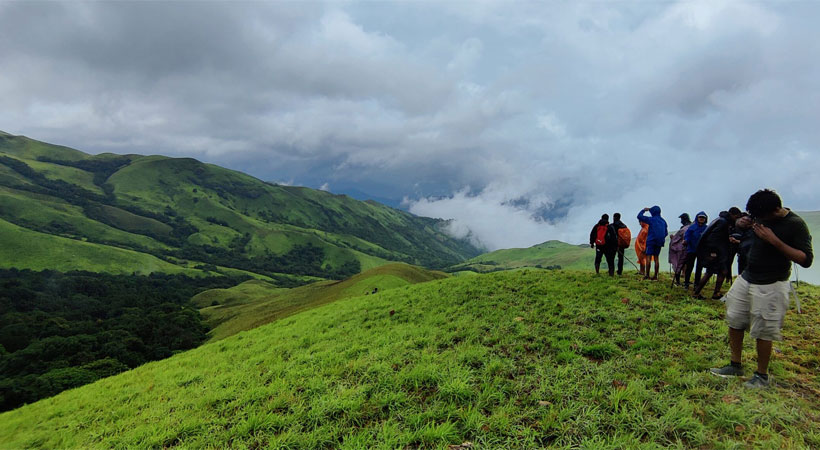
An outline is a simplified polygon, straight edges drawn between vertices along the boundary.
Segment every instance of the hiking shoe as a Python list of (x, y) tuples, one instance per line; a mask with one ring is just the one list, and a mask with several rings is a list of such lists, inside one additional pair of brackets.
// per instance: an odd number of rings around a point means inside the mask
[(709, 372), (714, 375), (726, 378), (730, 377), (743, 376), (743, 369), (730, 364), (719, 368), (711, 368)]
[(764, 379), (759, 373), (755, 371), (752, 378), (745, 382), (743, 386), (750, 389), (763, 389), (768, 388), (772, 384), (773, 380), (771, 376), (768, 377), (768, 379)]

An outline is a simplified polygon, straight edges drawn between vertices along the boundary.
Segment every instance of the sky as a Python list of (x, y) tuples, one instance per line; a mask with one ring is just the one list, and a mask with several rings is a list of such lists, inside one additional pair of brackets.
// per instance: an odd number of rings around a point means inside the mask
[(780, 1), (479, 2), (431, 1), (393, 2), (0, 2), (0, 130), (87, 151), (185, 156), (245, 172), (263, 180), (310, 187), (381, 201), (419, 215), (452, 219), (448, 231), (490, 249), (531, 246), (551, 239), (583, 244), (602, 213), (622, 212), (626, 224), (637, 229), (636, 214), (645, 206), (660, 205), (671, 229), (677, 229), (679, 213), (705, 210), (711, 217), (733, 205), (743, 208), (749, 195), (763, 187), (775, 188), (789, 208), (820, 211), (820, 2)]

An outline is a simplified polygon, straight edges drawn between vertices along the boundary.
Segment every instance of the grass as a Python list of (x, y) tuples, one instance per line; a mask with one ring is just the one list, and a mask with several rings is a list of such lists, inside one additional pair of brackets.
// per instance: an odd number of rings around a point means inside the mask
[(201, 271), (182, 267), (159, 259), (151, 255), (130, 250), (82, 241), (29, 230), (0, 219), (0, 257), (0, 267), (39, 270), (49, 269), (62, 271), (83, 270), (116, 274), (125, 273), (149, 274), (153, 272), (173, 273), (183, 273), (194, 276), (204, 273)]
[(375, 292), (438, 279), (445, 277), (444, 273), (431, 271), (400, 263), (393, 263), (369, 270), (342, 281), (320, 281), (312, 284), (291, 289), (282, 289), (268, 283), (252, 280), (228, 289), (216, 289), (203, 292), (194, 297), (192, 301), (201, 308), (201, 312), (212, 329), (209, 333), (212, 341), (219, 340), (295, 314), (299, 312), (342, 299), (366, 295)]
[[(417, 448), (441, 448), (471, 440), (478, 448), (751, 448), (817, 448), (820, 444), (820, 391), (817, 319), (820, 289), (801, 286), (804, 314), (788, 313), (784, 329), (785, 341), (777, 344), (770, 370), (778, 385), (769, 391), (746, 391), (739, 380), (725, 380), (707, 374), (708, 368), (728, 360), (722, 303), (695, 301), (664, 283), (641, 282), (631, 275), (616, 279), (582, 272), (527, 270), (445, 279), (337, 301), (272, 323), (0, 415), (0, 447), (67, 448)], [(750, 341), (746, 343), (747, 366), (753, 363)]]
[(544, 267), (559, 266), (563, 269), (578, 269), (587, 270), (593, 266), (595, 255), (594, 249), (581, 245), (574, 245), (552, 240), (527, 248), (503, 249), (480, 255), (450, 268), (450, 270), (458, 271), (471, 269), (480, 272), (540, 266)]

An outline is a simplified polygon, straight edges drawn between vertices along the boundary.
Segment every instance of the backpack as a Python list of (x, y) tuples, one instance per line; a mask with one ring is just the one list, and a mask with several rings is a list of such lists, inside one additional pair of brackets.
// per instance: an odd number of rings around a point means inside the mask
[(625, 225), (624, 227), (617, 229), (617, 236), (618, 244), (619, 248), (628, 248), (631, 243), (631, 232)]
[(596, 231), (596, 235), (595, 244), (599, 246), (601, 246), (605, 245), (606, 241), (607, 225), (598, 225), (598, 227)]

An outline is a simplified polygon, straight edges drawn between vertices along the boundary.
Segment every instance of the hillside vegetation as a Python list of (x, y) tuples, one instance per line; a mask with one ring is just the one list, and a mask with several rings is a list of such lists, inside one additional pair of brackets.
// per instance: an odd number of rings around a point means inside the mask
[[(814, 252), (816, 253), (820, 250), (820, 211), (798, 211), (797, 214), (805, 220), (813, 237)], [(801, 267), (797, 267), (799, 279), (816, 285), (820, 285), (820, 265), (816, 261), (810, 268), (806, 269)]]
[(0, 132), (0, 267), (66, 269), (64, 262), (78, 256), (71, 269), (119, 273), (180, 272), (191, 273), (224, 272), (224, 267), (274, 277), (279, 285), (292, 286), (302, 282), (298, 276), (341, 279), (394, 260), (431, 267), (444, 267), (477, 255), (480, 251), (465, 241), (455, 240), (442, 231), (446, 221), (419, 217), (372, 202), (361, 202), (345, 196), (304, 188), (270, 184), (241, 173), (186, 158), (104, 154), (93, 156), (74, 150)]
[(149, 276), (113, 275), (84, 272), (61, 273), (53, 271), (38, 272), (0, 269), (0, 411), (9, 410), (116, 373), (196, 347), (206, 340), (208, 330), (196, 308), (190, 301), (192, 296), (207, 289), (232, 286), (247, 279), (222, 276), (193, 278), (181, 275), (153, 274)]
[[(595, 255), (595, 250), (585, 245), (574, 245), (552, 240), (527, 248), (502, 249), (480, 255), (461, 263), (450, 267), (448, 271), (462, 271), (466, 270), (478, 272), (488, 272), (527, 267), (574, 269), (590, 270), (593, 266)], [(634, 261), (634, 253), (627, 256)]]
[[(630, 276), (614, 279), (587, 273), (528, 269), (445, 279), (337, 301), (62, 394), (0, 415), (0, 448), (153, 448), (177, 446), (195, 448), (443, 448), (469, 441), (479, 448), (535, 448), (546, 446), (585, 448), (749, 448), (817, 448), (820, 444), (820, 391), (817, 318), (820, 289), (801, 286), (804, 314), (788, 313), (784, 329), (785, 341), (777, 344), (771, 368), (777, 387), (767, 391), (746, 391), (739, 380), (720, 379), (707, 373), (708, 368), (728, 361), (722, 303), (695, 301), (664, 283), (641, 282)], [(753, 364), (752, 344), (746, 340), (746, 365)]]
[(200, 293), (191, 300), (202, 308), (200, 311), (211, 330), (209, 334), (212, 342), (289, 316), (304, 310), (345, 298), (367, 295), (403, 286), (444, 278), (447, 274), (427, 270), (401, 263), (393, 263), (361, 273), (343, 281), (321, 281), (309, 285), (288, 289), (283, 289), (259, 280), (250, 280), (229, 289), (213, 289)]

